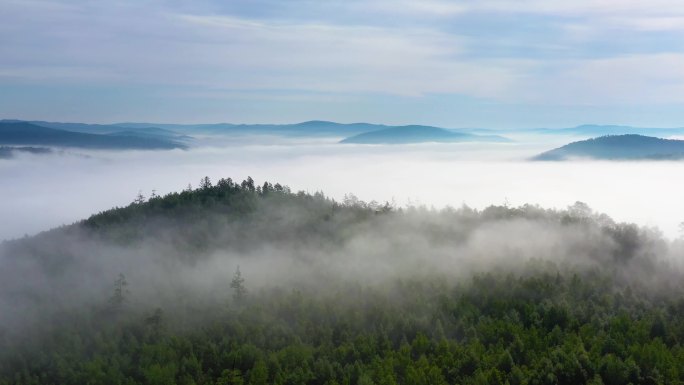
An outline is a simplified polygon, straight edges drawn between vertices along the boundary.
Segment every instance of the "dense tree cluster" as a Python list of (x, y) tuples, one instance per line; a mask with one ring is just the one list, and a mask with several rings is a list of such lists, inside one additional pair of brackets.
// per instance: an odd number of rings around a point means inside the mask
[(194, 330), (178, 331), (159, 309), (146, 316), (130, 314), (123, 318), (99, 318), (81, 314), (78, 324), (60, 327), (37, 341), (30, 351), (25, 346), (1, 353), (0, 384), (399, 384), (676, 384), (684, 381), (684, 316), (684, 299), (650, 298), (629, 289), (615, 290), (610, 279), (602, 275), (553, 273), (546, 268), (524, 277), (501, 274), (479, 274), (468, 285), (450, 285), (446, 279), (433, 282), (405, 281), (391, 287), (392, 299), (387, 292), (351, 286), (333, 296), (319, 297), (294, 291), (253, 295), (245, 307), (216, 308), (210, 322)]
[[(478, 237), (482, 228), (491, 229), (484, 234), (497, 234), (498, 225), (526, 220), (572, 233), (569, 253), (590, 261), (538, 258), (522, 262), (518, 269), (490, 266), (458, 279), (449, 271), (405, 274), (378, 282), (358, 278), (329, 282), (325, 290), (280, 285), (255, 287), (245, 269), (225, 277), (224, 294), (207, 301), (178, 297), (169, 302), (140, 296), (145, 282), (113, 274), (108, 295), (70, 311), (42, 313), (46, 324), (27, 333), (0, 329), (0, 384), (207, 384), (431, 385), (448, 384), (684, 384), (684, 293), (677, 279), (654, 286), (652, 278), (667, 270), (659, 256), (663, 241), (646, 229), (617, 223), (579, 203), (563, 211), (545, 210), (535, 206), (493, 206), (480, 211), (465, 207), (437, 212), (419, 208), (397, 209), (388, 204), (365, 203), (351, 196), (340, 204), (320, 194), (294, 193), (279, 184), (256, 185), (250, 177), (239, 184), (225, 178), (214, 184), (205, 177), (197, 188), (163, 196), (139, 197), (127, 207), (105, 211), (77, 224), (6, 244), (4, 248), (23, 258), (41, 257), (49, 274), (61, 275), (75, 252), (55, 243), (56, 234), (72, 233), (98, 239), (98, 245), (143, 244), (151, 239), (162, 240), (191, 266), (217, 250), (246, 250), (263, 241), (300, 252), (310, 247), (323, 253), (357, 238), (354, 234), (370, 234), (373, 239), (395, 232), (399, 222), (406, 234), (413, 232), (447, 249)], [(62, 255), (60, 264), (47, 262)]]

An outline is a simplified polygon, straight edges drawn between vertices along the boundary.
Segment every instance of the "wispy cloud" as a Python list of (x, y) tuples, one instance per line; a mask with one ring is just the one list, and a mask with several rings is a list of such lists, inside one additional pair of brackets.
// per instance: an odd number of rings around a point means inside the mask
[(0, 3), (0, 85), (47, 85), (156, 88), (157, 94), (186, 87), (184, 95), (230, 94), (233, 101), (243, 93), (252, 102), (260, 92), (265, 100), (288, 98), (284, 94), (320, 93), (350, 96), (389, 95), (409, 99), (457, 95), (485, 102), (524, 104), (528, 108), (552, 105), (614, 105), (622, 103), (681, 103), (683, 78), (681, 56), (684, 52), (684, 3), (670, 0), (639, 1), (585, 0), (566, 2), (533, 0), (465, 2), (436, 0), (391, 2), (386, 0), (318, 2), (307, 0), (284, 2), (271, 0), (222, 2), (214, 0), (201, 0), (191, 3), (158, 0), (113, 2), (10, 0)]
[(564, 1), (532, 0), (493, 0), (478, 2), (465, 2), (469, 10), (509, 12), (518, 13), (533, 13), (552, 14), (564, 16), (588, 16), (626, 14), (638, 16), (661, 14), (660, 15), (684, 14), (684, 3), (677, 0), (652, 0), (648, 1), (638, 0), (586, 0)]
[[(320, 91), (389, 93), (418, 96), (425, 93), (440, 92), (468, 93), (479, 96), (495, 96), (515, 80), (514, 68), (508, 65), (470, 61), (463, 53), (463, 39), (449, 34), (423, 29), (400, 29), (358, 26), (341, 26), (321, 24), (300, 24), (264, 23), (230, 17), (179, 15), (179, 19), (185, 22), (197, 36), (203, 36), (214, 41), (215, 45), (207, 64), (221, 61), (220, 55), (226, 58), (225, 65), (243, 73), (239, 78), (225, 80), (228, 86), (243, 88), (301, 88)], [(264, 72), (253, 73), (254, 68)]]

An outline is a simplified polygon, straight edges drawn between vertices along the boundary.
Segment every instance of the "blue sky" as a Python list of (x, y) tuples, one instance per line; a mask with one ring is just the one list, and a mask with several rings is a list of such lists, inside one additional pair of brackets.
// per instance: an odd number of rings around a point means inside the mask
[(684, 1), (574, 0), (411, 1), (403, 0), (306, 0), (84, 1), (3, 0), (0, 4), (0, 118), (98, 122), (124, 121), (274, 123), (322, 119), (344, 122), (365, 121), (393, 124), (415, 123), (457, 127), (560, 127), (585, 123), (626, 124), (646, 126), (684, 126)]

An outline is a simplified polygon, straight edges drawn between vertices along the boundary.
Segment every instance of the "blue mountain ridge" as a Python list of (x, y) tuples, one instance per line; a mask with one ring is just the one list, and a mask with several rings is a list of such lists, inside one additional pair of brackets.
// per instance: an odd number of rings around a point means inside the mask
[(545, 152), (534, 157), (533, 160), (565, 160), (575, 158), (585, 158), (615, 160), (667, 160), (684, 159), (684, 140), (665, 139), (654, 137), (632, 134), (625, 135), (609, 135), (591, 139), (573, 142), (558, 148)]

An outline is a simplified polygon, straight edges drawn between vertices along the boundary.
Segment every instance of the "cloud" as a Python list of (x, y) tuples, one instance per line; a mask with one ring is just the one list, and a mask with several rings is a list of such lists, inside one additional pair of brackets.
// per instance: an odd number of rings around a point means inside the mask
[[(122, 94), (147, 90), (147, 104), (160, 103), (159, 98), (178, 99), (210, 94), (228, 104), (286, 99), (292, 101), (304, 93), (328, 95), (330, 110), (340, 98), (367, 98), (390, 95), (411, 101), (419, 98), (461, 95), (483, 103), (522, 103), (542, 109), (549, 105), (615, 105), (621, 103), (680, 103), (683, 78), (676, 68), (681, 65), (684, 6), (674, 1), (660, 0), (649, 4), (633, 1), (600, 1), (552, 2), (535, 0), (468, 2), (425, 1), (315, 2), (236, 1), (227, 3), (203, 0), (191, 4), (171, 1), (97, 3), (82, 1), (10, 1), (0, 3), (0, 84), (13, 87), (46, 86), (65, 87), (119, 87)], [(177, 112), (164, 105), (152, 119)], [(130, 105), (120, 104), (122, 114), (135, 112)], [(243, 120), (261, 120), (263, 113), (254, 113)], [(426, 114), (417, 108), (413, 116), (420, 117)], [(59, 109), (46, 104), (36, 109)], [(392, 120), (391, 114), (385, 111), (383, 120)], [(312, 100), (303, 98), (301, 107)], [(220, 119), (232, 119), (225, 112)], [(271, 121), (280, 121), (275, 112)]]
[(345, 146), (317, 141), (300, 143), (276, 142), (266, 145), (263, 138), (255, 141), (211, 137), (212, 145), (222, 145), (221, 140), (229, 142), (223, 147), (194, 149), (186, 151), (140, 152), (89, 152), (91, 158), (71, 155), (25, 156), (0, 162), (0, 179), (13, 181), (0, 189), (0, 217), (13, 219), (0, 223), (0, 240), (30, 234), (77, 220), (110, 207), (128, 205), (140, 189), (148, 197), (153, 189), (159, 194), (177, 191), (207, 175), (214, 181), (225, 176), (239, 181), (250, 175), (261, 184), (266, 180), (290, 185), (294, 190), (323, 191), (340, 201), (348, 192), (368, 201), (396, 201), (401, 207), (409, 201), (442, 207), (449, 205), (457, 207), (464, 203), (477, 208), (508, 201), (512, 205), (533, 204), (561, 208), (580, 200), (620, 221), (636, 222), (642, 225), (658, 226), (670, 236), (676, 236), (684, 207), (678, 179), (672, 178), (682, 167), (681, 162), (572, 162), (556, 164), (523, 161), (533, 155), (568, 142), (571, 138), (559, 137), (532, 144), (506, 144), (486, 145), (470, 143), (394, 146)]
[(81, 8), (82, 12), (58, 15), (48, 24), (44, 13), (37, 16), (49, 26), (43, 30), (27, 34), (15, 25), (16, 33), (0, 51), (3, 57), (14, 58), (0, 62), (0, 76), (6, 80), (17, 80), (49, 82), (112, 83), (199, 86), (230, 90), (282, 89), (348, 93), (382, 93), (399, 95), (418, 96), (428, 93), (460, 93), (483, 97), (495, 97), (517, 80), (518, 63), (513, 60), (502, 62), (473, 61), (464, 55), (464, 38), (432, 29), (304, 23), (249, 19), (226, 15), (206, 15), (170, 13), (163, 9), (128, 6)]
[(651, 17), (638, 17), (619, 19), (613, 19), (613, 23), (633, 29), (643, 31), (657, 32), (658, 31), (684, 31), (684, 16), (655, 16)]
[(551, 99), (553, 103), (596, 105), (612, 105), (617, 104), (630, 105), (684, 103), (684, 54), (645, 54), (620, 57), (580, 60), (573, 60), (549, 63), (546, 70), (552, 73), (548, 76), (531, 80), (529, 92), (523, 96), (540, 102), (539, 97), (543, 95), (553, 95)]
[(491, 11), (521, 13), (535, 13), (568, 16), (627, 15), (651, 15), (658, 14), (663, 15), (684, 14), (684, 4), (676, 0), (655, 0), (646, 2), (639, 0), (587, 0), (565, 1), (527, 0), (494, 0), (468, 4), (468, 9), (472, 11)]
[(387, 14), (402, 15), (409, 15), (413, 17), (447, 18), (461, 15), (468, 11), (467, 5), (452, 1), (430, 0), (417, 1), (409, 0), (394, 1), (380, 0), (376, 1), (352, 2), (351, 4), (358, 9), (365, 8), (366, 10), (377, 11)]
[[(480, 96), (495, 96), (516, 80), (516, 63), (471, 61), (463, 55), (463, 40), (455, 36), (434, 31), (419, 29), (400, 30), (387, 28), (309, 24), (279, 24), (248, 21), (229, 17), (178, 15), (179, 19), (194, 27), (194, 33), (217, 40), (210, 62), (220, 61), (219, 55), (239, 59), (226, 65), (241, 73), (240, 77), (215, 78), (217, 86), (245, 88), (300, 89), (331, 92), (360, 92), (411, 95), (440, 92), (465, 93)], [(254, 74), (253, 69), (263, 70)]]

